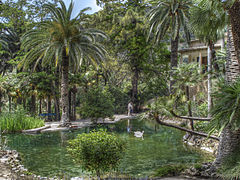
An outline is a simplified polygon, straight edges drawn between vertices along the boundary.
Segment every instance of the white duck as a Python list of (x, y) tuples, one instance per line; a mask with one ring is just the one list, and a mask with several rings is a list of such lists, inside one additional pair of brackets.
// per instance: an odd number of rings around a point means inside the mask
[(135, 131), (134, 134), (135, 137), (141, 138), (142, 137), (143, 138), (144, 131), (140, 132), (142, 131)]

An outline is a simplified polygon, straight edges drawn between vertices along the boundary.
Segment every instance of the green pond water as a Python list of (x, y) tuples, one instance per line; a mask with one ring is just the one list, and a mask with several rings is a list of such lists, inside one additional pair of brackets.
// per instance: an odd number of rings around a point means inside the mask
[[(195, 163), (201, 161), (202, 155), (194, 149), (183, 144), (182, 139), (183, 133), (174, 129), (160, 126), (151, 121), (141, 120), (126, 120), (113, 124), (100, 126), (102, 128), (106, 128), (111, 132), (115, 132), (121, 138), (125, 138), (128, 143), (127, 151), (125, 157), (122, 161), (119, 168), (119, 172), (130, 177), (146, 177), (152, 175), (155, 169), (163, 165), (169, 164), (186, 163)], [(33, 135), (16, 134), (8, 135), (8, 146), (12, 149), (17, 150), (21, 155), (24, 166), (30, 171), (36, 174), (43, 176), (54, 177), (52, 176), (66, 175), (70, 177), (79, 177), (88, 176), (88, 173), (82, 171), (80, 166), (75, 164), (74, 163), (66, 151), (67, 141), (75, 137), (80, 133), (88, 132), (92, 130), (92, 129), (100, 128), (100, 127), (83, 128), (78, 130), (72, 131), (48, 133)], [(135, 137), (133, 131), (141, 131), (144, 130), (144, 139)]]

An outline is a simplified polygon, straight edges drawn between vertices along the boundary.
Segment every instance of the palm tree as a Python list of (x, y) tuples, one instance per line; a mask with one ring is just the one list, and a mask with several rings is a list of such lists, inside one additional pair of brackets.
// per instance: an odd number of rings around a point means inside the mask
[(66, 125), (67, 122), (69, 122), (69, 109), (68, 86), (69, 82), (68, 78), (69, 68), (74, 66), (73, 70), (77, 70), (83, 62), (91, 62), (96, 65), (100, 62), (105, 59), (106, 52), (103, 46), (98, 41), (106, 37), (103, 32), (93, 29), (86, 29), (83, 27), (84, 21), (82, 20), (83, 10), (74, 18), (72, 18), (73, 3), (72, 1), (67, 9), (63, 1), (60, 1), (60, 7), (56, 7), (52, 4), (45, 5), (44, 8), (49, 11), (51, 15), (49, 20), (39, 23), (38, 26), (24, 34), (22, 38), (22, 46), (27, 52), (24, 58), (20, 64), (20, 66), (28, 67), (32, 62), (35, 62), (35, 65), (41, 62), (43, 66), (48, 64), (52, 65), (54, 63), (57, 67), (59, 64), (61, 71), (61, 106), (62, 112), (61, 121), (62, 125)]
[[(239, 77), (240, 73), (240, 42), (240, 31), (239, 27), (240, 23), (239, 21), (240, 17), (240, 2), (239, 0), (235, 0), (233, 1), (225, 1), (221, 3), (221, 4), (226, 11), (227, 9), (228, 15), (229, 13), (230, 24), (228, 28), (227, 49), (227, 57), (226, 72), (225, 76), (226, 82), (230, 84), (235, 82)], [(218, 149), (218, 154), (216, 158), (216, 160), (214, 164), (218, 167), (223, 163), (227, 156), (228, 157), (237, 148), (239, 148), (240, 140), (240, 127), (234, 129), (233, 131), (229, 123), (226, 125), (222, 131)]]
[(223, 9), (219, 9), (217, 5), (208, 1), (199, 1), (199, 2), (195, 4), (196, 5), (192, 7), (190, 11), (191, 14), (190, 19), (190, 26), (194, 32), (195, 36), (208, 45), (208, 114), (210, 117), (210, 113), (212, 104), (211, 96), (212, 82), (212, 77), (211, 73), (212, 69), (212, 64), (214, 57), (214, 45), (216, 41), (222, 37), (224, 37), (224, 30), (227, 24), (227, 16)]
[(168, 30), (172, 31), (171, 32), (171, 69), (173, 69), (177, 67), (178, 61), (178, 49), (179, 39), (180, 29), (183, 29), (186, 37), (187, 41), (190, 41), (190, 35), (187, 24), (189, 19), (189, 10), (192, 4), (192, 0), (159, 0), (161, 1), (157, 1), (149, 12), (147, 16), (150, 23), (149, 37), (152, 33), (153, 33), (155, 41), (157, 43), (164, 37)]

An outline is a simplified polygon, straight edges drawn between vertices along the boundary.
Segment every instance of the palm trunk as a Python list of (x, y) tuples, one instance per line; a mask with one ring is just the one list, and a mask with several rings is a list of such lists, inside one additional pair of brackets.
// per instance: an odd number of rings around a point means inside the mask
[(61, 69), (61, 73), (62, 77), (61, 78), (61, 107), (62, 111), (61, 122), (62, 126), (66, 126), (66, 125), (69, 121), (69, 107), (68, 90), (68, 86), (69, 82), (68, 78), (69, 62), (69, 57), (68, 57), (64, 54), (63, 56)]
[[(239, 146), (240, 142), (240, 129), (233, 131), (230, 126), (226, 126), (228, 127), (225, 127), (221, 134), (220, 139), (220, 141), (218, 149), (218, 153), (216, 159), (213, 165), (217, 167), (221, 166), (225, 159), (234, 152), (235, 149)], [(234, 82), (239, 76), (240, 72), (239, 64), (239, 60), (237, 55), (238, 47), (237, 49), (234, 43), (234, 38), (233, 36), (231, 27), (228, 28), (227, 50), (227, 54), (226, 75), (226, 80), (229, 84), (230, 83)], [(239, 10), (240, 8), (240, 2), (239, 4)]]
[[(179, 37), (179, 31), (178, 29), (178, 33), (175, 39), (172, 36), (171, 41), (171, 66), (170, 64), (171, 68), (171, 71), (175, 71), (174, 70), (178, 65), (178, 53)], [(174, 82), (172, 79), (170, 82), (170, 94), (172, 94), (173, 93), (172, 88), (172, 87), (174, 83)], [(172, 76), (172, 74), (169, 75)]]
[(208, 95), (207, 93), (208, 97), (208, 117), (211, 117), (210, 113), (212, 105), (211, 97), (212, 81), (212, 77), (211, 73), (212, 69), (212, 52), (211, 45), (212, 47), (211, 43), (209, 43), (208, 50), (208, 64), (207, 68), (208, 72)]

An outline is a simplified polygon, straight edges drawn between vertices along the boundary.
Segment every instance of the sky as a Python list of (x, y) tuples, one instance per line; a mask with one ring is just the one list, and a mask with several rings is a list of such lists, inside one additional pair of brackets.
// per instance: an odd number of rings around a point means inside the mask
[[(90, 7), (93, 9), (88, 11), (85, 13), (89, 13), (91, 14), (101, 9), (100, 7), (96, 5), (96, 0), (73, 0), (74, 1), (74, 5), (73, 16), (77, 15), (79, 11), (83, 9), (83, 8)], [(64, 0), (65, 4), (66, 2), (67, 8), (68, 6), (71, 1), (71, 0)]]
[[(74, 1), (74, 5), (73, 16), (77, 15), (79, 11), (87, 7), (91, 7), (93, 9), (86, 12), (87, 13), (91, 14), (101, 9), (100, 7), (96, 5), (96, 0), (73, 0)], [(71, 0), (62, 0), (66, 3), (67, 7), (68, 7), (68, 6), (71, 1)], [(4, 3), (7, 0), (3, 0)]]

